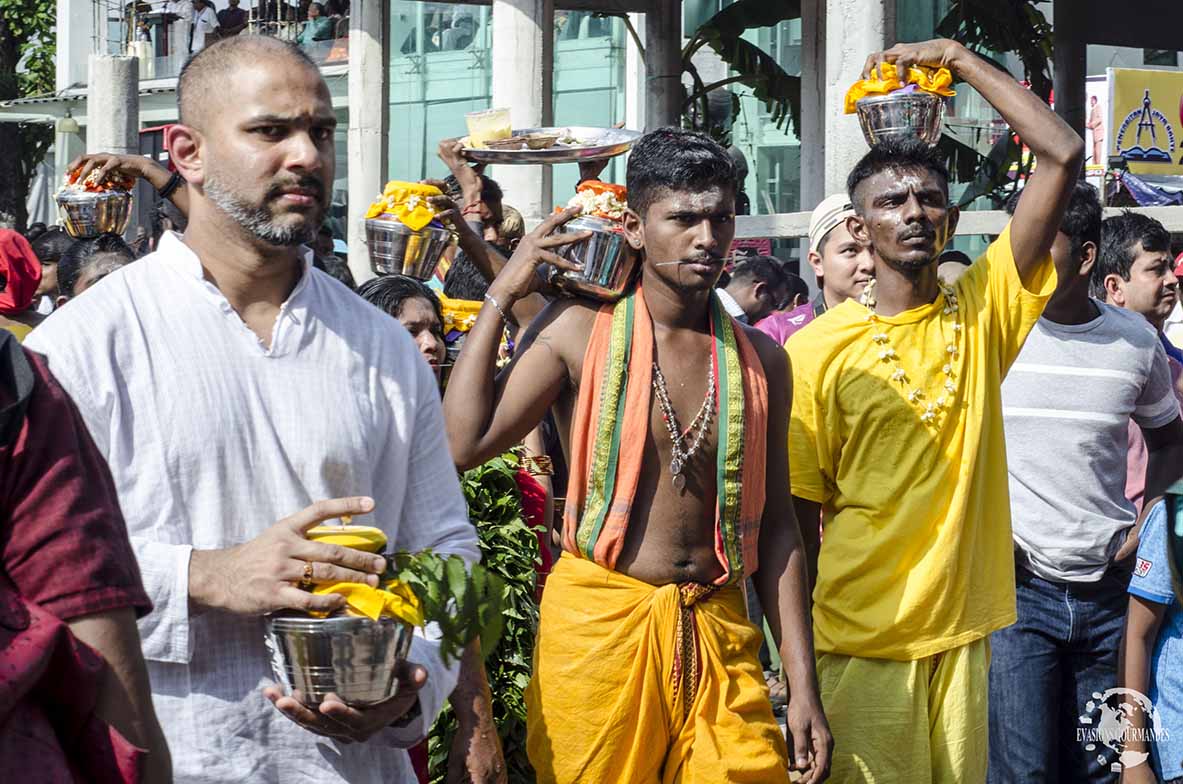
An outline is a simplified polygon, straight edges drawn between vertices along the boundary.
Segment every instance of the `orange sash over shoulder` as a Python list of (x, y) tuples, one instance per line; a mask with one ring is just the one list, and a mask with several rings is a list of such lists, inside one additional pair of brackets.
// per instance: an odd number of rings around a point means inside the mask
[[(650, 420), (654, 340), (651, 320), (640, 285), (626, 298), (601, 308), (596, 317), (584, 359), (580, 390), (572, 426), (572, 450), (567, 504), (563, 526), (563, 549), (613, 570), (625, 539), (642, 465), (644, 443)], [(765, 500), (768, 395), (762, 363), (742, 328), (727, 314), (717, 296), (711, 296), (712, 351), (718, 390), (717, 509), (715, 539), (716, 552), (724, 573), (718, 584), (739, 581), (756, 570), (759, 527)]]

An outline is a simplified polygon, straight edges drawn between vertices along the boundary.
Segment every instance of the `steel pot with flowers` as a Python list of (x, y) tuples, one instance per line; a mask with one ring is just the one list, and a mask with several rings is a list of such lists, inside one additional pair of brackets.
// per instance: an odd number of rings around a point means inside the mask
[(376, 274), (401, 274), (425, 282), (432, 277), (444, 251), (455, 242), (455, 234), (442, 224), (429, 201), (431, 197), (444, 195), (438, 187), (424, 183), (390, 181), (366, 212), (365, 227), (371, 265)]
[[(345, 609), (327, 615), (288, 611), (266, 617), (266, 644), (271, 654), (273, 673), (287, 692), (314, 707), (332, 692), (348, 704), (361, 707), (378, 703), (396, 695), (400, 685), (396, 674), (409, 655), (414, 629), (431, 624), (438, 631), (441, 657), (447, 662), (458, 659), (463, 648), (479, 635), (484, 653), (493, 649), (501, 632), (502, 581), (478, 564), (470, 567), (458, 556), (444, 558), (429, 552), (413, 554), (402, 552), (387, 555), (387, 569), (376, 588), (362, 583), (340, 583), (317, 586), (315, 592), (340, 594), (346, 598)], [(340, 526), (320, 526), (308, 532), (309, 538), (381, 554), (388, 540), (378, 528), (350, 524), (347, 518)]]
[(640, 255), (625, 239), (621, 222), (627, 206), (627, 195), (625, 187), (594, 180), (581, 182), (567, 206), (580, 206), (581, 214), (558, 229), (559, 233), (592, 231), (590, 238), (566, 246), (562, 251), (563, 256), (583, 266), (581, 273), (559, 272), (553, 276), (552, 283), (565, 292), (608, 302), (616, 301), (626, 292), (638, 267)]
[(105, 233), (122, 234), (130, 220), (132, 200), (131, 192), (135, 185), (134, 178), (111, 173), (103, 177), (96, 168), (83, 180), (79, 180), (80, 170), (75, 170), (67, 176), (66, 184), (55, 196), (64, 228), (71, 237), (79, 239), (92, 238)]

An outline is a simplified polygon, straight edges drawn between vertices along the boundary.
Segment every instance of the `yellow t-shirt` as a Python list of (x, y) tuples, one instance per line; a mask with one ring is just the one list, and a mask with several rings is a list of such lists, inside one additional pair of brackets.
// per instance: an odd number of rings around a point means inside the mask
[(1015, 622), (1015, 594), (1007, 471), (1000, 384), (1056, 285), (1050, 254), (1037, 273), (1033, 291), (1025, 290), (1013, 260), (1008, 227), (956, 284), (962, 325), (954, 402), (937, 428), (921, 423), (921, 410), (906, 400), (901, 382), (892, 380), (892, 363), (880, 359), (883, 348), (872, 341), (873, 332), (886, 332), (904, 370), (934, 400), (942, 391), (942, 370), (953, 331), (942, 294), (932, 303), (869, 324), (865, 306), (850, 300), (830, 310), (791, 337), (786, 345), (793, 367), (794, 390), (789, 442), (792, 494), (822, 504), (825, 523), (813, 609), (816, 650), (860, 657), (914, 660), (965, 644)]

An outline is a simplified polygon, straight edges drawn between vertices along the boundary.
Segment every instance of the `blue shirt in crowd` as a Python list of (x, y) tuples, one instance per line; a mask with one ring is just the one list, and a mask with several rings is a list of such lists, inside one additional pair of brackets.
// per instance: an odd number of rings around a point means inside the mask
[(1183, 777), (1183, 613), (1174, 592), (1168, 555), (1167, 534), (1168, 517), (1166, 503), (1159, 502), (1146, 518), (1142, 529), (1135, 570), (1128, 589), (1130, 593), (1147, 601), (1168, 606), (1151, 657), (1150, 691), (1147, 696), (1157, 712), (1164, 731), (1153, 745), (1153, 765), (1160, 781)]

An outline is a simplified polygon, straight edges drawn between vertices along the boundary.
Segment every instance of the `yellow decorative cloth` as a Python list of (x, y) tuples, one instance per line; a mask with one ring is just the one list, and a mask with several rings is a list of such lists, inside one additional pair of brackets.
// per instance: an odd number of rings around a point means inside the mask
[(773, 715), (758, 655), (762, 634), (748, 621), (742, 592), (738, 586), (652, 585), (564, 552), (549, 577), (543, 595), (533, 674), (525, 695), (528, 709), (527, 750), (539, 784), (602, 782), (606, 784), (785, 784), (789, 781), (785, 739)]
[(885, 95), (913, 84), (923, 91), (946, 97), (952, 97), (956, 92), (952, 89), (953, 77), (948, 68), (917, 65), (909, 67), (906, 80), (901, 80), (896, 64), (884, 62), (878, 66), (878, 78), (863, 79), (856, 82), (850, 87), (845, 96), (845, 113), (849, 114), (856, 113), (856, 102), (864, 97)]
[(445, 336), (453, 331), (468, 332), (476, 322), (482, 305), (482, 301), (476, 301), (450, 298), (439, 292), (439, 297), (444, 322), (443, 329)]
[(437, 214), (428, 201), (429, 197), (443, 195), (441, 190), (435, 186), (421, 183), (389, 181), (380, 197), (371, 204), (366, 213), (366, 219), (378, 218), (383, 215), (392, 215), (413, 231), (419, 231), (430, 223)]
[(317, 594), (338, 594), (345, 597), (347, 611), (376, 620), (383, 616), (397, 618), (414, 626), (424, 626), (424, 620), (418, 599), (406, 584), (395, 580), (390, 582), (383, 588), (377, 588), (361, 583), (345, 582), (321, 585), (313, 591)]

